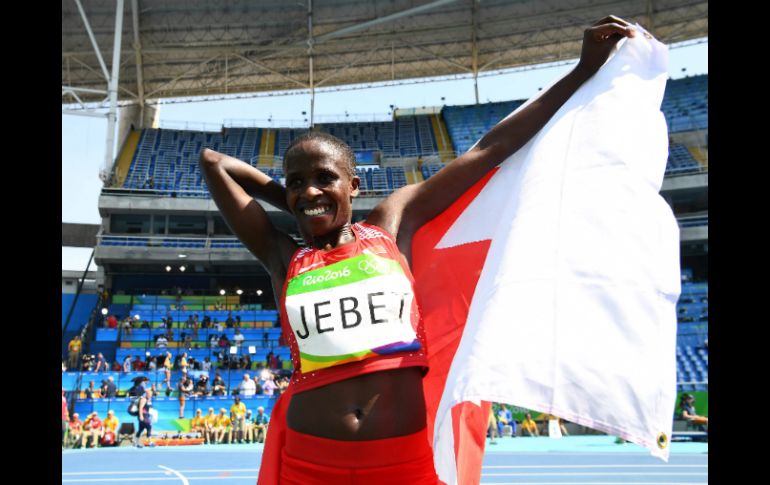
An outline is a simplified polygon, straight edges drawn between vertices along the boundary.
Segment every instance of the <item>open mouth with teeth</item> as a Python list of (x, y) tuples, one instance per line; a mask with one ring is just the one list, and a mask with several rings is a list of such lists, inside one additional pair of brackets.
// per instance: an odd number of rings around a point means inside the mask
[(303, 209), (303, 213), (308, 216), (320, 216), (328, 213), (332, 210), (330, 206), (319, 206), (312, 208), (307, 208)]

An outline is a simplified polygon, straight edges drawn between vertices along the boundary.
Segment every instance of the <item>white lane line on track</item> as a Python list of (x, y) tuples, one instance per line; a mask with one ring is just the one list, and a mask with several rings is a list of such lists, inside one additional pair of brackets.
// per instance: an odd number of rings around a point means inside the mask
[(482, 466), (482, 469), (556, 469), (589, 468), (589, 469), (600, 468), (664, 468), (668, 469), (673, 468), (708, 468), (708, 464), (685, 464), (681, 465), (669, 464), (654, 464), (646, 465), (618, 464), (616, 465), (612, 464), (590, 465), (580, 464), (582, 465), (496, 465)]
[(481, 482), (481, 485), (703, 485), (709, 482), (625, 482), (582, 482), (568, 481), (566, 482)]
[(702, 476), (707, 477), (708, 473), (693, 473), (675, 472), (671, 473), (661, 472), (546, 472), (544, 473), (536, 472), (522, 473), (482, 473), (482, 477), (495, 477), (534, 476), (619, 476), (680, 476), (689, 476), (698, 477)]
[(177, 471), (168, 467), (162, 465), (158, 465), (158, 467), (165, 470), (169, 473), (171, 473), (175, 475), (180, 479), (182, 480), (183, 485), (189, 485), (189, 483), (186, 477)]
[[(166, 481), (178, 481), (180, 478), (172, 477), (164, 477), (122, 478), (107, 477), (103, 478), (75, 479), (66, 479), (62, 480), (62, 483), (73, 482), (77, 483), (92, 482), (107, 482), (111, 483), (116, 482), (122, 482), (141, 481), (145, 482)], [(199, 480), (230, 480), (234, 479), (255, 480), (257, 479), (257, 475), (245, 475), (243, 476), (210, 476), (192, 477), (188, 480), (194, 481)]]
[[(90, 472), (63, 472), (62, 475), (99, 475), (110, 474), (108, 475), (121, 474), (129, 475), (136, 474), (155, 474), (162, 473), (157, 470), (135, 471), (112, 471)], [(187, 474), (188, 473), (200, 473), (223, 472), (255, 472), (259, 470), (259, 468), (240, 468), (238, 469), (191, 469), (179, 470), (179, 472)]]

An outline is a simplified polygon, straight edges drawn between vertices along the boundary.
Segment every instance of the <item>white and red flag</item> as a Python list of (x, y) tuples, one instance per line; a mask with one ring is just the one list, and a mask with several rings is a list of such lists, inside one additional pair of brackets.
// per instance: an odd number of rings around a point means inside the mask
[(652, 454), (667, 461), (676, 394), (676, 302), (680, 293), (679, 228), (669, 206), (659, 194), (668, 157), (668, 140), (665, 119), (660, 110), (667, 77), (667, 48), (637, 26), (639, 36), (622, 40), (614, 56), (568, 100), (537, 135), (442, 214), (420, 230), (413, 243), (413, 270), (428, 343), (430, 370), (424, 382), (437, 473), (444, 484), (478, 485), (490, 402), (506, 403), (559, 416), (569, 421), (617, 435), (648, 448)]
[[(490, 402), (506, 403), (553, 415), (636, 442), (667, 461), (676, 393), (676, 304), (680, 290), (678, 226), (670, 208), (659, 195), (668, 155), (667, 125), (660, 109), (667, 77), (667, 48), (646, 34), (621, 40), (616, 54), (562, 106), (545, 127), (528, 143), (414, 236), (412, 257), (417, 296), (425, 328), (430, 369), (424, 380), (429, 432), (432, 439), (437, 473), (444, 484), (479, 484)], [(292, 393), (291, 386), (273, 407), (270, 431), (263, 456), (258, 484), (277, 484), (288, 403)]]

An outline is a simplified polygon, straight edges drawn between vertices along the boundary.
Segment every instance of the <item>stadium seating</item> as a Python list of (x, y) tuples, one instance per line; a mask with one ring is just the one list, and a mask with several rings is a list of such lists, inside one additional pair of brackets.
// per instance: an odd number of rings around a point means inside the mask
[(668, 81), (661, 109), (665, 115), (669, 130), (671, 133), (686, 131), (708, 129), (708, 75), (700, 75), (681, 79)]
[[(208, 147), (246, 161), (255, 167), (258, 163), (260, 146), (265, 128), (229, 128), (219, 132), (201, 132), (163, 129), (143, 129), (123, 186), (127, 189), (148, 189), (148, 181), (152, 176), (154, 193), (171, 197), (197, 197), (206, 198), (210, 196), (197, 164), (198, 155), (202, 147)], [(353, 148), (359, 163), (377, 165), (375, 153), (380, 152), (383, 158), (411, 158), (437, 156), (438, 150), (430, 115), (397, 117), (393, 121), (381, 122), (318, 124), (316, 128), (340, 138)], [(708, 75), (668, 81), (661, 108), (671, 133), (708, 129)], [(455, 153), (464, 153), (484, 134), (504, 117), (523, 104), (525, 99), (475, 105), (444, 107), (441, 115), (446, 125)], [(361, 188), (374, 194), (391, 192), (406, 183), (398, 168), (375, 167), (366, 171), (366, 182)], [(666, 174), (685, 173), (700, 170), (700, 165), (683, 145), (672, 143)], [(271, 157), (281, 158), (293, 139), (305, 133), (306, 129), (279, 128), (271, 131), (276, 136)], [(259, 166), (274, 180), (281, 182), (283, 175), (281, 167)], [(147, 245), (146, 241), (131, 241), (111, 239), (102, 243), (106, 245)], [(423, 178), (427, 178), (435, 172), (428, 172), (428, 177), (423, 166)]]
[(455, 152), (461, 154), (465, 152), (490, 129), (507, 115), (522, 104), (525, 100), (501, 102), (463, 106), (448, 106), (443, 109), (442, 115), (448, 130)]

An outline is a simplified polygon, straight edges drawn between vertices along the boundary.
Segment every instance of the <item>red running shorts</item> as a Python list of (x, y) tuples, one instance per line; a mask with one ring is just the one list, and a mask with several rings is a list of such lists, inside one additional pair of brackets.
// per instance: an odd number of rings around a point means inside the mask
[(428, 441), (426, 429), (408, 436), (366, 441), (340, 441), (317, 437), (286, 429), (286, 443), (282, 453), (282, 462), (279, 485), (436, 485), (438, 481), (433, 462), (433, 453)]

